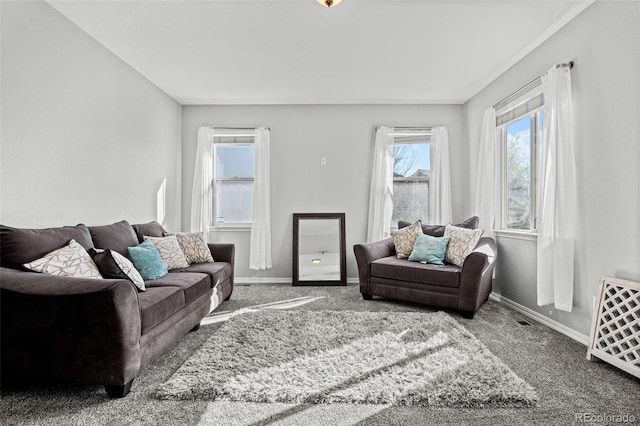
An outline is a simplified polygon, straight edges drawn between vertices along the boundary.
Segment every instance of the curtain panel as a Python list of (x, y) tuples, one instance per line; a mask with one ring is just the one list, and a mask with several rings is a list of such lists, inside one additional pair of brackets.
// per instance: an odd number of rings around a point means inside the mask
[(192, 190), (190, 232), (203, 232), (206, 240), (208, 240), (209, 227), (211, 222), (212, 214), (213, 190), (211, 185), (213, 178), (213, 141), (214, 129), (209, 127), (199, 127), (197, 137), (197, 147)]
[(386, 126), (381, 126), (376, 130), (375, 139), (373, 166), (370, 193), (368, 221), (367, 241), (370, 242), (381, 240), (390, 236), (390, 226), (393, 208), (392, 198), (393, 192), (393, 138), (390, 134), (394, 129)]
[(255, 169), (250, 249), (250, 269), (255, 270), (265, 270), (272, 269), (271, 239), (270, 182), (270, 136), (269, 129), (264, 127), (256, 128), (256, 135), (254, 141)]
[(452, 222), (451, 189), (448, 132), (445, 127), (434, 127), (431, 131), (430, 153), (431, 157), (431, 178), (429, 186), (429, 222), (436, 224), (447, 224)]
[(492, 235), (493, 230), (501, 226), (501, 214), (502, 210), (501, 201), (501, 151), (497, 140), (496, 119), (495, 109), (491, 107), (484, 110), (479, 146), (476, 180), (476, 188), (475, 213), (480, 219), (479, 227), (483, 229), (486, 235)]
[(542, 78), (542, 83), (545, 102), (545, 113), (542, 136), (543, 140), (540, 183), (538, 189), (537, 291), (537, 304), (541, 306), (553, 303), (556, 309), (571, 312), (573, 304), (574, 262), (574, 251), (577, 216), (577, 198), (572, 108), (572, 100), (570, 68), (566, 66), (553, 66)]

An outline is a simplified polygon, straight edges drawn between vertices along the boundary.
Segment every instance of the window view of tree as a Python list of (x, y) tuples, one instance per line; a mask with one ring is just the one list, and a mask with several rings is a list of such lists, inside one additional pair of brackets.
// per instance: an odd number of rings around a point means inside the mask
[(542, 132), (536, 131), (536, 121), (541, 130), (542, 114), (541, 112), (536, 115), (526, 116), (506, 126), (506, 209), (507, 215), (506, 220), (507, 228), (528, 230), (534, 228), (532, 221), (534, 204), (532, 199), (535, 195), (533, 188), (533, 180), (536, 172), (533, 168), (536, 160), (530, 154), (537, 151), (532, 150), (532, 143), (539, 148), (540, 143), (536, 144), (535, 139)]
[(399, 220), (412, 221), (420, 219), (428, 224), (428, 211), (430, 168), (430, 147), (428, 142), (422, 143), (396, 143), (394, 147), (393, 190), (393, 201), (392, 228), (396, 227)]

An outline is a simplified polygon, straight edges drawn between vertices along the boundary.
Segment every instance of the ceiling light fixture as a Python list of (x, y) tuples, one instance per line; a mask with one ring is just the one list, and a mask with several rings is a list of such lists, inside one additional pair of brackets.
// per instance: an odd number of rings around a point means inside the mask
[(340, 3), (343, 0), (316, 0), (318, 3), (328, 8), (336, 5)]

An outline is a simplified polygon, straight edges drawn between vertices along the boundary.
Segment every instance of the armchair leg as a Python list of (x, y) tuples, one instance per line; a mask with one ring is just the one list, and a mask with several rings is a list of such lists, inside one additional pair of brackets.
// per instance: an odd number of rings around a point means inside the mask
[(131, 388), (134, 378), (127, 383), (123, 385), (104, 385), (105, 390), (110, 398), (121, 398), (126, 396), (129, 392)]
[(473, 319), (475, 314), (475, 312), (468, 312), (464, 311), (466, 312), (462, 312), (462, 316), (467, 319)]
[(194, 326), (190, 331), (190, 332), (194, 332), (200, 329), (201, 324), (200, 322)]
[(364, 300), (372, 300), (372, 295), (370, 294), (362, 293), (362, 296)]

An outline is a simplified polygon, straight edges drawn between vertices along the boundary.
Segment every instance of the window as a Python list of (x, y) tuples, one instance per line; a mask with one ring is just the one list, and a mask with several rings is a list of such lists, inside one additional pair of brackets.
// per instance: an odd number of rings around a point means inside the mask
[(214, 226), (243, 225), (251, 225), (254, 183), (254, 156), (253, 133), (237, 135), (229, 134), (214, 135), (213, 163), (213, 198)]
[(429, 182), (431, 174), (429, 133), (423, 130), (419, 132), (410, 132), (400, 131), (391, 133), (394, 139), (393, 163), (393, 208), (391, 229), (396, 229), (398, 220), (411, 221), (421, 219), (424, 223), (428, 223)]
[(503, 223), (502, 228), (510, 230), (536, 231), (536, 198), (542, 140), (542, 125), (544, 117), (543, 107), (544, 103), (540, 87), (536, 85), (533, 89), (529, 88), (524, 95), (517, 96), (516, 100), (510, 102), (497, 113), (497, 122), (503, 155), (503, 165), (502, 169), (503, 181), (502, 187)]

